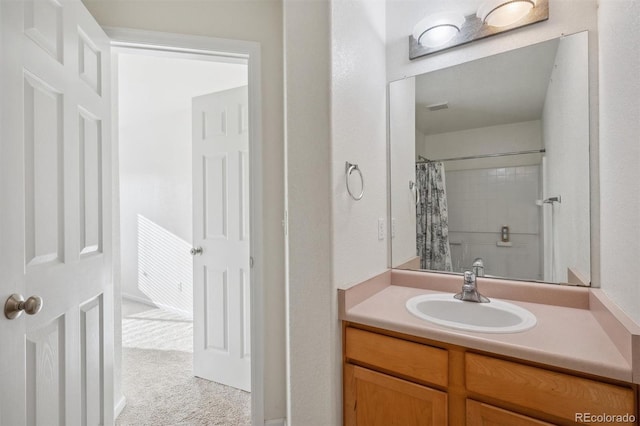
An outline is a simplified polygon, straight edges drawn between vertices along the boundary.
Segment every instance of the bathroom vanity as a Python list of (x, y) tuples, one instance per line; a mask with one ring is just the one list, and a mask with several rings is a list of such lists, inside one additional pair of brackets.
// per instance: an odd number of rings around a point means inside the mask
[(394, 270), (340, 293), (340, 313), (343, 324), (344, 425), (491, 425), (600, 424), (638, 424), (638, 375), (633, 360), (638, 358), (638, 330), (595, 289), (527, 283), (517, 283), (489, 279), (479, 280), (480, 289), (490, 298), (507, 299), (533, 312), (539, 320), (535, 328), (520, 333), (500, 334), (465, 332), (436, 325), (414, 317), (405, 308), (405, 301), (419, 294), (441, 292), (456, 293), (461, 281), (459, 276)]
[[(638, 424), (638, 385), (640, 381), (640, 328), (615, 306), (599, 288), (590, 288), (592, 265), (598, 264), (598, 241), (591, 238), (599, 217), (589, 210), (597, 201), (589, 184), (599, 179), (591, 168), (594, 136), (591, 132), (589, 34), (585, 31), (462, 63), (437, 68), (389, 83), (389, 184), (391, 271), (338, 293), (343, 336), (344, 424), (365, 426), (458, 425)], [(477, 280), (479, 291), (494, 302), (489, 310), (484, 308), (472, 282), (453, 273), (491, 274)], [(465, 302), (454, 302), (453, 295), (460, 292)]]

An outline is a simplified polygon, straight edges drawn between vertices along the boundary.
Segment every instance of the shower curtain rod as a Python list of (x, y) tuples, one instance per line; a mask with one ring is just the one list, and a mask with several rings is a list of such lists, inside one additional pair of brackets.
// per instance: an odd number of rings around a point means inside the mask
[(529, 154), (540, 153), (544, 153), (547, 151), (544, 149), (537, 150), (531, 150), (511, 152), (491, 154), (484, 154), (472, 156), (449, 158), (431, 160), (424, 157), (420, 155), (418, 156), (419, 160), (415, 162), (418, 163), (438, 162), (451, 161), (477, 159), (483, 158), (498, 157), (516, 155)]

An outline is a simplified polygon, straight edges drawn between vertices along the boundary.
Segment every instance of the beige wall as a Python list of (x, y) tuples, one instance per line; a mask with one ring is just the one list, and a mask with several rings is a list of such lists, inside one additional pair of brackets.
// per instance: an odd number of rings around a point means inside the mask
[(108, 26), (197, 35), (259, 42), (261, 46), (262, 63), (263, 183), (264, 264), (265, 324), (265, 419), (284, 418), (286, 409), (285, 386), (284, 259), (284, 241), (281, 223), (283, 216), (284, 195), (283, 188), (283, 57), (282, 34), (282, 3), (276, 0), (244, 1), (225, 0), (207, 1), (184, 1), (162, 0), (139, 1), (88, 0), (84, 3), (101, 25)]
[(637, 277), (636, 266), (640, 257), (640, 82), (640, 3), (636, 0), (600, 0), (598, 18), (600, 37), (600, 149), (601, 173), (600, 177), (601, 197), (601, 287), (628, 315), (640, 324), (640, 283)]

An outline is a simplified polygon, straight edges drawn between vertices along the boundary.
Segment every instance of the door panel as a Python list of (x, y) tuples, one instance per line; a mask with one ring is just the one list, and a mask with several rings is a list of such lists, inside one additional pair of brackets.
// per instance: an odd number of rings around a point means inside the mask
[(27, 267), (49, 262), (64, 262), (64, 241), (63, 202), (64, 198), (63, 179), (63, 99), (62, 90), (54, 87), (25, 70), (24, 79), (24, 162), (25, 204), (25, 262)]
[(247, 86), (193, 98), (193, 178), (194, 246), (203, 248), (203, 253), (194, 259), (194, 375), (245, 390), (250, 390), (251, 363), (250, 358), (250, 253), (249, 228), (250, 208), (249, 203), (248, 118), (247, 113), (248, 93)]
[(27, 0), (25, 3), (24, 33), (29, 37), (39, 46), (56, 60), (62, 63), (63, 36), (62, 24), (63, 12), (61, 4), (54, 0), (41, 1)]
[(64, 315), (47, 324), (26, 334), (26, 373), (27, 425), (42, 425), (46, 424), (64, 426), (66, 421), (65, 410), (66, 394), (65, 383), (65, 326)]
[(103, 196), (101, 179), (102, 175), (102, 121), (80, 107), (79, 112), (79, 165), (78, 169), (79, 177), (79, 202), (80, 212), (79, 221), (80, 243), (80, 255), (102, 252), (102, 208), (101, 201)]
[(101, 95), (102, 82), (101, 73), (102, 52), (99, 49), (87, 34), (79, 27), (78, 32), (79, 49), (78, 50), (78, 72), (80, 77), (97, 95)]
[(204, 267), (205, 319), (205, 349), (225, 353), (229, 352), (227, 331), (229, 327), (228, 320), (228, 293), (227, 270), (221, 271), (210, 270)]
[(104, 413), (102, 404), (104, 388), (104, 372), (103, 355), (104, 343), (103, 310), (102, 295), (87, 302), (80, 307), (81, 324), (81, 380), (82, 422), (86, 425), (97, 425), (102, 423)]
[(226, 239), (227, 235), (228, 182), (227, 175), (227, 156), (223, 154), (217, 155), (205, 156), (203, 159), (203, 172), (204, 202), (204, 221), (203, 226), (204, 230), (203, 239), (212, 239), (219, 238)]
[(110, 196), (111, 192), (110, 145), (109, 40), (79, 0), (18, 0), (0, 3), (0, 87), (2, 107), (0, 128), (0, 305), (14, 292), (26, 297), (37, 295), (43, 299), (43, 309), (35, 316), (24, 315), (10, 321), (0, 314), (0, 399), (0, 426), (113, 424), (112, 354), (113, 342), (112, 296), (110, 276)]
[(251, 352), (250, 313), (251, 315), (250, 306), (250, 286), (249, 271), (244, 269), (240, 269), (239, 289), (240, 291), (240, 314), (239, 316), (241, 323), (239, 328), (241, 333), (241, 348), (240, 353), (242, 358), (250, 359)]

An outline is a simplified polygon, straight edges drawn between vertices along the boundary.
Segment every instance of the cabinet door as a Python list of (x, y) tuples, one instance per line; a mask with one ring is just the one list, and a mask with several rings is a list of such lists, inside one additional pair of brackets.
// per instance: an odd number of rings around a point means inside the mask
[(447, 424), (447, 397), (446, 393), (347, 363), (345, 367), (344, 422), (346, 426), (441, 426)]
[(466, 401), (466, 413), (467, 417), (466, 426), (552, 426), (551, 424), (489, 405), (468, 399)]

